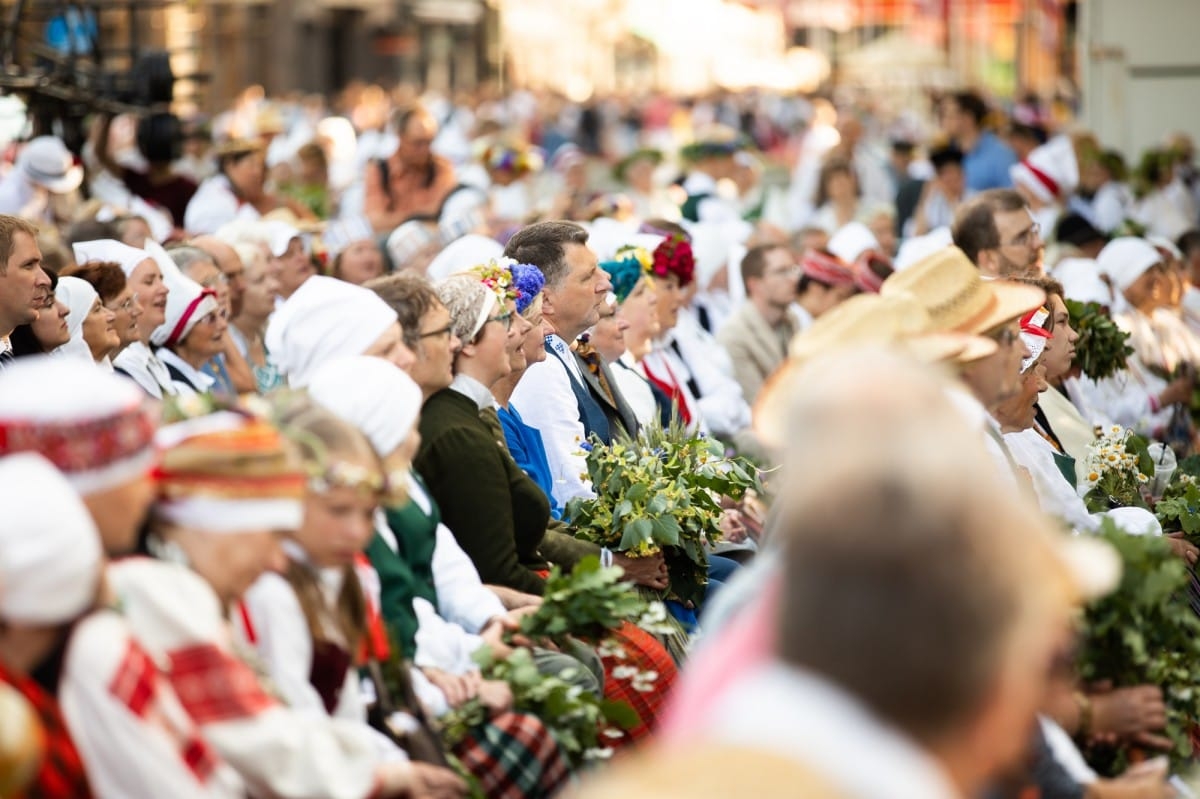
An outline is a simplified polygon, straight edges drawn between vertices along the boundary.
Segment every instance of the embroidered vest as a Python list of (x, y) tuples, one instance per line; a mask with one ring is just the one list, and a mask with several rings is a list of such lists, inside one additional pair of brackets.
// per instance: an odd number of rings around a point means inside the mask
[(581, 384), (571, 368), (564, 362), (555, 348), (548, 341), (544, 346), (549, 355), (559, 360), (569, 377), (573, 394), (575, 395), (579, 417), (585, 428), (585, 437), (589, 437), (594, 434), (606, 445), (611, 443), (611, 431), (607, 417), (597, 401), (591, 395), (587, 387)]

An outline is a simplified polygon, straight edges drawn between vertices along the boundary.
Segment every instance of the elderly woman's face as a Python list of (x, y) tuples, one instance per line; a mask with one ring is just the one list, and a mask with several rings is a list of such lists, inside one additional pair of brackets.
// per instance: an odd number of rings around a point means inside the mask
[(265, 319), (274, 311), (275, 299), (279, 292), (279, 282), (266, 257), (261, 257), (245, 263), (245, 286), (242, 302), (242, 313), (253, 319)]
[(83, 337), (88, 346), (94, 360), (98, 361), (114, 352), (121, 344), (121, 340), (115, 328), (115, 314), (104, 306), (100, 298), (96, 297), (94, 302), (83, 322), (82, 329)]
[(106, 305), (114, 314), (114, 327), (120, 339), (120, 346), (124, 347), (139, 339), (138, 322), (142, 315), (143, 310), (137, 296), (133, 291), (132, 286), (127, 284), (126, 288)]
[(407, 371), (412, 367), (416, 360), (415, 354), (404, 344), (402, 330), (398, 322), (391, 325), (363, 354), (372, 357), (379, 357), (392, 363), (402, 370)]
[(517, 372), (525, 370), (528, 365), (525, 349), (525, 345), (530, 336), (533, 326), (531, 322), (517, 312), (514, 300), (509, 300), (506, 304), (506, 309), (512, 313), (511, 325), (509, 329), (507, 347), (509, 354), (510, 367), (512, 371)]
[(384, 269), (383, 255), (371, 240), (362, 240), (351, 243), (340, 255), (336, 271), (336, 276), (345, 281), (356, 285), (360, 285), (383, 275)]
[(185, 357), (191, 356), (189, 360), (205, 361), (224, 351), (224, 339), (228, 324), (225, 309), (219, 306), (217, 309), (208, 313), (197, 322), (176, 348)]

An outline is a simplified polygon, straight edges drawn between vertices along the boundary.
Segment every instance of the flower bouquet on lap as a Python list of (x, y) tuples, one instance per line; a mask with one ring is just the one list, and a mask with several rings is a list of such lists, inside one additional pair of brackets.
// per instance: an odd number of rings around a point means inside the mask
[(760, 490), (757, 470), (742, 458), (727, 458), (720, 443), (699, 434), (691, 434), (677, 421), (666, 428), (649, 425), (636, 438), (619, 440), (607, 447), (595, 441), (586, 444), (588, 475), (597, 497), (569, 501), (565, 516), (574, 527), (576, 536), (633, 558), (663, 553), (670, 577), (668, 597), (699, 606), (703, 599), (707, 582), (708, 557), (705, 546), (719, 540), (723, 498), (740, 501), (749, 490)]
[(1142, 491), (1155, 474), (1155, 464), (1149, 453), (1146, 440), (1119, 425), (1096, 429), (1097, 438), (1089, 447), (1082, 471), (1084, 481), (1081, 490), (1089, 511), (1096, 512), (1122, 507), (1149, 508)]

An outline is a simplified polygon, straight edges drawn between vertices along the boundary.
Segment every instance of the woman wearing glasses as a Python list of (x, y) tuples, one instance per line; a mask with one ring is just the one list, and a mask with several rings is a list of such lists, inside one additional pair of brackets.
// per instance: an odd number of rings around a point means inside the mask
[(76, 277), (90, 283), (99, 296), (104, 308), (115, 316), (113, 325), (120, 342), (116, 349), (108, 355), (107, 361), (111, 361), (126, 347), (139, 339), (138, 321), (142, 314), (142, 308), (120, 265), (114, 262), (92, 261), (65, 271), (64, 276)]

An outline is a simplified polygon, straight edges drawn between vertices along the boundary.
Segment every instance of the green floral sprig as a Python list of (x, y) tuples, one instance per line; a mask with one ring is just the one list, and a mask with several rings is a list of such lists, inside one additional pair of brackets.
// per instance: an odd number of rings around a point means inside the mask
[(552, 734), (569, 762), (575, 767), (606, 759), (613, 753), (607, 741), (624, 737), (622, 730), (631, 729), (639, 723), (639, 716), (627, 703), (599, 698), (582, 688), (566, 681), (576, 676), (568, 671), (557, 676), (541, 674), (528, 649), (516, 649), (503, 660), (494, 658), (489, 648), (485, 647), (474, 655), (486, 678), (505, 681), (512, 690), (515, 710), (537, 716)]
[[(1167, 708), (1166, 735), (1174, 745), (1169, 754), (1173, 772), (1190, 760), (1192, 751), (1188, 729), (1200, 715), (1200, 622), (1186, 600), (1190, 574), (1183, 560), (1173, 554), (1167, 542), (1159, 536), (1128, 536), (1106, 518), (1097, 534), (1114, 546), (1124, 563), (1121, 583), (1113, 593), (1088, 605), (1082, 623), (1082, 643), (1078, 662), (1080, 675), (1085, 682), (1110, 681), (1117, 687), (1147, 684), (1161, 686)], [(1121, 772), (1128, 761), (1127, 749), (1110, 753), (1112, 774)]]
[(1128, 342), (1130, 334), (1120, 329), (1096, 302), (1082, 303), (1071, 300), (1065, 300), (1070, 316), (1070, 324), (1079, 337), (1076, 343), (1075, 363), (1084, 375), (1094, 380), (1101, 380), (1126, 368), (1128, 357), (1134, 353)]
[(700, 434), (691, 434), (677, 419), (665, 429), (658, 425), (646, 426), (635, 439), (623, 438), (607, 446), (595, 439), (582, 445), (587, 452), (587, 473), (597, 497), (569, 501), (564, 517), (574, 526), (576, 536), (635, 558), (664, 552), (671, 580), (671, 596), (700, 605), (707, 583), (708, 558), (704, 545), (720, 540), (721, 497), (739, 500), (750, 490), (761, 490), (757, 470), (742, 458), (726, 458), (721, 444)]
[(1177, 472), (1162, 497), (1155, 506), (1155, 513), (1165, 533), (1181, 531), (1193, 544), (1200, 540), (1200, 484), (1196, 478), (1190, 474)]
[(599, 557), (589, 556), (582, 559), (569, 573), (565, 573), (557, 566), (553, 567), (546, 581), (542, 604), (532, 613), (523, 617), (520, 623), (520, 633), (532, 639), (548, 638), (560, 644), (568, 635), (590, 642), (595, 642), (628, 621), (652, 633), (667, 633), (672, 629), (665, 626), (666, 611), (661, 602), (647, 602), (630, 583), (623, 581), (623, 571), (618, 567), (602, 568)]

